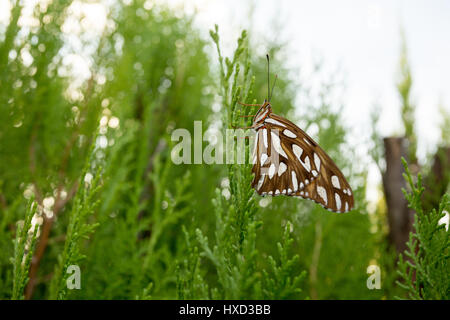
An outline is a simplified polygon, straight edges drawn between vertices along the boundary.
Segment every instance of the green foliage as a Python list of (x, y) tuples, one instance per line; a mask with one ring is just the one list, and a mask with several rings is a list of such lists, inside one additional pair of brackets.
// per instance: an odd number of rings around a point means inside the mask
[[(257, 288), (257, 280), (258, 276), (255, 272), (256, 252), (254, 248), (255, 242), (255, 234), (256, 222), (247, 223), (245, 226), (247, 230), (247, 234), (242, 237), (239, 236), (239, 230), (235, 220), (237, 212), (233, 207), (229, 208), (227, 212), (224, 212), (223, 203), (217, 203), (216, 216), (216, 230), (215, 245), (211, 247), (207, 238), (198, 228), (196, 231), (197, 240), (201, 247), (203, 256), (210, 260), (217, 274), (217, 282), (219, 287), (215, 287), (211, 289), (211, 294), (213, 299), (235, 299), (252, 298), (259, 295), (260, 288)], [(217, 191), (217, 202), (221, 196)]]
[[(55, 270), (50, 287), (50, 299), (64, 299), (67, 293), (66, 281), (68, 276), (65, 271), (71, 265), (77, 265), (85, 257), (81, 252), (82, 248), (81, 245), (83, 240), (89, 239), (89, 235), (93, 232), (99, 223), (88, 223), (90, 216), (94, 214), (100, 202), (95, 199), (100, 190), (100, 176), (101, 169), (99, 169), (91, 181), (89, 178), (84, 187), (80, 188), (77, 195), (74, 199), (74, 204), (69, 215), (69, 220), (66, 233), (65, 245), (63, 251), (58, 257), (58, 263)], [(88, 173), (86, 167), (81, 177), (86, 177)]]
[(188, 233), (185, 226), (183, 226), (183, 231), (185, 238), (187, 249), (187, 254), (176, 270), (177, 274), (177, 299), (209, 299), (209, 292), (208, 285), (204, 279), (204, 272), (200, 269), (201, 259), (199, 252), (199, 247), (192, 244), (193, 235)]
[[(41, 206), (45, 197), (55, 199), (55, 219), (36, 279), (35, 298), (166, 298), (175, 296), (175, 258), (184, 254), (184, 239), (179, 232), (189, 213), (195, 221), (194, 209), (201, 205), (206, 210), (212, 206), (206, 189), (203, 198), (192, 199), (191, 189), (198, 190), (206, 184), (216, 184), (217, 178), (199, 167), (191, 168), (189, 175), (186, 166), (173, 166), (170, 160), (168, 133), (175, 127), (191, 128), (194, 120), (206, 120), (211, 111), (212, 89), (205, 42), (192, 27), (191, 20), (160, 6), (143, 10), (143, 1), (135, 1), (130, 5), (121, 4), (107, 5), (109, 11), (107, 27), (97, 40), (82, 40), (78, 49), (65, 39), (63, 28), (71, 2), (53, 1), (47, 8), (38, 3), (32, 15), (41, 22), (38, 27), (28, 30), (17, 23), (22, 13), (21, 2), (14, 2), (11, 18), (4, 34), (0, 35), (0, 108), (2, 113), (0, 135), (0, 247), (0, 293), (2, 298), (10, 298), (14, 276), (8, 261), (14, 253), (11, 244), (14, 234), (11, 227), (20, 217), (25, 195), (34, 194)], [(74, 78), (64, 59), (68, 55), (82, 56), (84, 52), (88, 52), (90, 78), (81, 82)], [(66, 268), (73, 263), (81, 265), (83, 289), (69, 291), (65, 288)], [(78, 186), (85, 176), (82, 166), (88, 156), (90, 172), (95, 173), (100, 166), (105, 168), (95, 176), (93, 182), (100, 181), (103, 188)], [(89, 150), (94, 144), (96, 151), (89, 157)], [(21, 58), (29, 54), (31, 63)], [(198, 225), (209, 222), (204, 218)], [(21, 281), (18, 274), (14, 281)]]
[(30, 201), (24, 220), (18, 222), (16, 237), (14, 244), (13, 272), (14, 278), (13, 289), (11, 299), (15, 300), (19, 299), (23, 299), (23, 291), (29, 279), (28, 276), (28, 272), (35, 247), (37, 235), (39, 229), (37, 225), (32, 225), (32, 221), (36, 214), (37, 210), (36, 202)]
[(370, 115), (371, 125), (370, 132), (371, 134), (370, 141), (372, 145), (369, 150), (369, 154), (377, 166), (380, 173), (385, 170), (383, 160), (384, 162), (383, 154), (384, 150), (383, 149), (383, 140), (377, 129), (377, 126), (379, 123), (381, 111), (381, 108), (377, 103), (372, 110)]
[(408, 59), (406, 42), (404, 33), (402, 31), (402, 42), (400, 62), (400, 78), (397, 84), (397, 89), (400, 96), (402, 105), (401, 108), (401, 114), (405, 132), (405, 135), (409, 142), (408, 155), (410, 163), (417, 163), (417, 139), (414, 126), (415, 121), (414, 117), (415, 107), (411, 101), (411, 97), (412, 77)]
[(398, 264), (398, 273), (403, 281), (397, 284), (405, 289), (409, 299), (441, 299), (448, 300), (450, 297), (450, 292), (449, 255), (450, 241), (449, 232), (446, 228), (445, 224), (440, 224), (439, 220), (445, 216), (446, 212), (450, 207), (450, 197), (446, 193), (442, 198), (438, 209), (435, 208), (429, 212), (424, 212), (421, 198), (424, 190), (420, 173), (415, 183), (409, 169), (406, 160), (402, 159), (405, 170), (404, 176), (409, 185), (410, 191), (403, 190), (410, 208), (415, 211), (414, 232), (411, 232), (407, 246), (407, 250), (400, 256)]
[(265, 298), (270, 299), (288, 299), (293, 297), (301, 291), (300, 287), (303, 280), (306, 276), (306, 271), (304, 271), (298, 275), (296, 275), (296, 264), (298, 264), (300, 259), (298, 254), (291, 257), (290, 250), (291, 252), (294, 239), (290, 236), (293, 226), (290, 222), (287, 222), (283, 236), (282, 243), (277, 243), (278, 252), (280, 257), (279, 264), (271, 255), (268, 258), (271, 269), (269, 272), (263, 271), (264, 275), (264, 290)]

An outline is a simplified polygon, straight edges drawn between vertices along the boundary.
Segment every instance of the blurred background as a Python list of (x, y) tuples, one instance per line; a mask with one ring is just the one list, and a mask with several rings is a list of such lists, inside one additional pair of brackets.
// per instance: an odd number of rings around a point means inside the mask
[[(450, 3), (446, 1), (253, 1), (47, 0), (0, 1), (0, 299), (391, 299), (398, 297), (432, 299), (450, 298), (450, 284), (448, 268), (448, 206), (450, 154), (450, 42), (446, 40), (450, 26)], [(271, 77), (279, 76), (272, 100), (274, 112), (290, 119), (314, 138), (339, 166), (354, 190), (356, 209), (345, 216), (328, 212), (310, 202), (284, 197), (260, 198), (250, 189), (251, 167), (231, 165), (174, 165), (169, 156), (174, 145), (170, 135), (175, 128), (186, 128), (193, 134), (194, 121), (202, 121), (205, 135), (226, 129), (241, 111), (235, 108), (235, 97), (260, 104), (267, 95), (266, 52), (271, 55)], [(439, 236), (431, 250), (415, 250), (431, 268), (426, 276), (403, 270), (397, 259), (405, 250), (416, 252), (406, 245), (411, 233), (429, 232)], [(80, 291), (67, 289), (67, 266), (80, 265), (82, 278)], [(421, 173), (425, 189), (419, 196), (405, 180), (401, 156), (407, 160), (414, 184)], [(368, 288), (368, 266), (378, 266), (381, 276), (381, 288)], [(419, 228), (413, 226), (414, 217), (435, 210), (436, 219)], [(408, 199), (401, 188), (418, 197)], [(218, 143), (206, 138), (203, 146)], [(407, 255), (405, 260), (417, 265), (413, 257)]]

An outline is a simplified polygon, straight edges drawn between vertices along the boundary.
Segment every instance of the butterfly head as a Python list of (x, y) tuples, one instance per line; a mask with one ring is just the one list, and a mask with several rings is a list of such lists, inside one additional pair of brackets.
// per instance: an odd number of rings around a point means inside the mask
[(269, 101), (265, 100), (264, 101), (264, 102), (258, 110), (256, 114), (253, 119), (253, 126), (257, 128), (258, 128), (263, 125), (264, 121), (266, 118), (272, 111), (271, 106)]

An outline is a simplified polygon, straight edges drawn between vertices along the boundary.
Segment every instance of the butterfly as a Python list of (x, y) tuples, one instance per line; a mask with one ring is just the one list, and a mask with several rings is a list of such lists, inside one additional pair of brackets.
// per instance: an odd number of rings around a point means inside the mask
[(272, 112), (269, 94), (269, 100), (265, 100), (262, 105), (248, 104), (242, 104), (248, 106), (260, 106), (253, 119), (252, 128), (256, 130), (254, 145), (252, 172), (254, 176), (252, 186), (258, 194), (264, 196), (268, 195), (273, 196), (282, 195), (298, 197), (311, 200), (331, 211), (341, 213), (351, 211), (354, 207), (354, 200), (351, 187), (340, 170), (333, 161), (319, 145), (307, 134), (292, 122)]

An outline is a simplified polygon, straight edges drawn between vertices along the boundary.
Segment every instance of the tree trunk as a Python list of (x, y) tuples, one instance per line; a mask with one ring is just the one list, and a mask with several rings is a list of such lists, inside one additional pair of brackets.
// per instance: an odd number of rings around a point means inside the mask
[(386, 200), (388, 212), (389, 235), (389, 239), (399, 253), (405, 251), (410, 231), (412, 231), (413, 215), (413, 211), (408, 208), (407, 202), (403, 194), (402, 189), (407, 187), (403, 176), (404, 170), (401, 160), (401, 156), (407, 159), (407, 138), (401, 138), (389, 137), (384, 139), (383, 138), (385, 151), (386, 169), (383, 175), (383, 184)]

